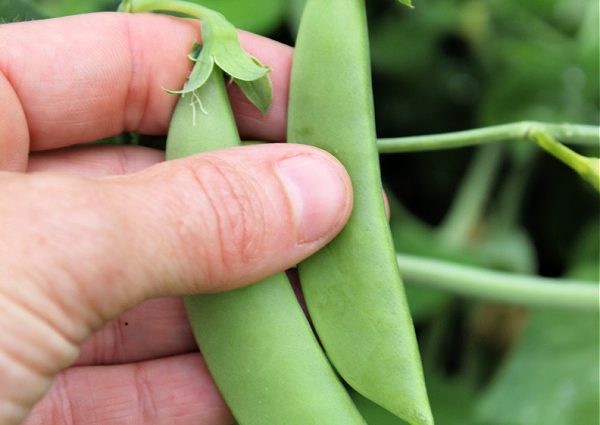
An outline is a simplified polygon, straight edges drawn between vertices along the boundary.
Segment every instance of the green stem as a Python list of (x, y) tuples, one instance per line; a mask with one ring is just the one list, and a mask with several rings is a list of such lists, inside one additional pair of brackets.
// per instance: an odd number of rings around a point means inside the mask
[(186, 1), (172, 0), (123, 0), (120, 4), (117, 10), (119, 12), (136, 13), (140, 13), (152, 11), (166, 11), (188, 15), (202, 20), (208, 16), (213, 15), (217, 12), (197, 4)]
[(399, 153), (457, 148), (508, 140), (521, 139), (534, 140), (532, 133), (542, 131), (566, 143), (585, 146), (600, 146), (600, 127), (587, 125), (542, 123), (526, 121), (463, 131), (430, 135), (426, 135), (378, 139), (379, 153)]
[(549, 278), (492, 271), (475, 267), (456, 264), (434, 259), (397, 254), (398, 263), (408, 284), (412, 284), (433, 287), (470, 297), (527, 306), (538, 306), (568, 308), (599, 311), (599, 286), (593, 282)]
[(462, 245), (470, 239), (473, 229), (479, 222), (484, 210), (502, 159), (501, 150), (503, 145), (495, 144), (481, 147), (477, 152), (464, 178), (457, 194), (439, 230), (440, 239), (450, 245), (457, 246)]
[(535, 131), (532, 135), (537, 144), (549, 153), (579, 173), (582, 178), (590, 183), (596, 190), (600, 192), (600, 160), (597, 158), (589, 158), (577, 153), (560, 143), (550, 135), (542, 131)]
[(496, 203), (491, 207), (492, 213), (489, 220), (490, 226), (495, 228), (496, 231), (501, 231), (508, 232), (519, 227), (518, 219), (519, 213), (526, 190), (528, 178), (531, 173), (533, 168), (530, 166), (532, 158), (537, 154), (536, 150), (532, 149), (525, 153), (525, 156), (518, 159), (512, 156), (511, 167), (500, 188)]

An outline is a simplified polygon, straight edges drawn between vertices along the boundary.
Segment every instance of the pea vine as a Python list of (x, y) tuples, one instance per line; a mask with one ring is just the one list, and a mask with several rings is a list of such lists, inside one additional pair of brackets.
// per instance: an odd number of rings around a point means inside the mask
[(598, 311), (599, 301), (599, 287), (597, 283), (578, 280), (550, 278), (513, 273), (494, 271), (478, 267), (463, 265), (452, 262), (397, 253), (397, 260), (404, 276), (411, 284), (436, 288), (465, 296), (512, 304), (534, 307), (552, 307), (585, 310)]
[[(493, 271), (432, 258), (416, 257), (398, 253), (397, 259), (403, 273), (411, 284), (437, 287), (460, 295), (531, 306), (549, 306), (567, 308), (599, 310), (598, 285), (594, 282), (553, 279), (522, 274)], [(197, 90), (206, 83), (216, 64), (237, 84), (249, 100), (264, 113), (270, 105), (272, 88), (268, 74), (271, 70), (244, 51), (239, 42), (235, 28), (221, 14), (197, 4), (176, 0), (124, 0), (119, 7), (119, 11), (134, 13), (162, 10), (193, 16), (202, 20), (202, 46), (196, 45), (189, 57), (195, 64), (191, 75), (181, 90), (166, 90), (170, 93), (192, 96), (190, 102), (206, 114)], [(600, 127), (565, 123), (561, 124), (525, 121), (450, 133), (378, 139), (378, 145), (380, 154), (419, 152), (489, 144), (511, 140), (521, 140), (534, 143), (578, 173), (587, 182), (600, 192), (600, 158), (584, 156), (565, 145), (572, 145), (581, 148), (600, 148)], [(465, 179), (445, 220), (437, 233), (441, 243), (458, 247), (466, 240), (470, 227), (480, 216), (492, 182), (499, 165), (498, 149), (490, 146), (479, 151), (471, 168), (467, 173), (479, 177)], [(410, 0), (398, 0), (405, 5), (412, 7)]]
[(380, 153), (398, 153), (446, 149), (470, 146), (507, 140), (521, 139), (533, 142), (577, 172), (581, 177), (593, 186), (596, 190), (600, 192), (600, 157), (587, 157), (579, 154), (558, 141), (560, 139), (567, 143), (583, 146), (588, 146), (600, 148), (600, 127), (587, 125), (540, 123), (526, 121), (471, 130), (433, 135), (429, 135), (379, 139), (378, 146)]
[[(378, 139), (379, 153), (403, 153), (447, 149), (490, 144), (478, 150), (450, 209), (441, 225), (431, 236), (444, 245), (458, 249), (468, 245), (469, 234), (473, 226), (483, 215), (483, 211), (492, 184), (500, 165), (500, 141), (522, 140), (534, 143), (573, 169), (599, 192), (600, 181), (599, 158), (583, 156), (564, 145), (568, 144), (587, 149), (600, 149), (600, 127), (587, 125), (543, 123), (527, 121), (451, 133)], [(598, 311), (600, 306), (600, 287), (597, 282), (535, 276), (520, 273), (502, 272), (433, 258), (421, 257), (397, 253), (398, 263), (408, 283), (413, 285), (433, 287), (463, 296), (532, 307), (546, 307)], [(503, 225), (506, 230), (514, 225), (514, 211), (508, 209)]]

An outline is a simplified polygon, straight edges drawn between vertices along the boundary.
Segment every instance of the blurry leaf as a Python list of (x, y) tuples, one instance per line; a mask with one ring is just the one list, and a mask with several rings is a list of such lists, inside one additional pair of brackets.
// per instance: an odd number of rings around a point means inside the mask
[(287, 21), (290, 27), (292, 34), (293, 38), (295, 39), (297, 33), (301, 18), (304, 7), (306, 3), (306, 0), (289, 0), (288, 4), (287, 15)]
[[(396, 251), (414, 254), (431, 255), (430, 247), (434, 242), (435, 237), (430, 228), (406, 211), (392, 193), (388, 189), (388, 202), (390, 206), (390, 224), (395, 247)], [(426, 319), (445, 307), (450, 301), (453, 298), (445, 292), (420, 286), (411, 286), (409, 282), (404, 282), (409, 284), (405, 286), (406, 293), (412, 317), (416, 321), (421, 321)]]
[(441, 376), (431, 374), (426, 380), (430, 400), (436, 425), (474, 425), (473, 415), (475, 395), (471, 388), (461, 381), (448, 379)]
[[(521, 406), (521, 413), (524, 417), (528, 415), (532, 416), (541, 410), (545, 412), (539, 421), (517, 422), (513, 423), (531, 425), (542, 424), (546, 425), (561, 424), (598, 423), (599, 402), (598, 383), (599, 332), (597, 315), (567, 312), (539, 311), (533, 316), (524, 335), (521, 345), (513, 355), (503, 373), (495, 384), (496, 388), (484, 398), (481, 410), (483, 417), (491, 412), (485, 412), (496, 401), (501, 401), (499, 393), (509, 379), (519, 379), (514, 375), (520, 371), (535, 381), (537, 389), (530, 394), (539, 402), (529, 407)], [(600, 234), (600, 223), (596, 219), (583, 228), (577, 244), (571, 253), (571, 261), (567, 277), (599, 282)], [(532, 375), (527, 374), (528, 369), (532, 369)], [(489, 422), (501, 424), (514, 422)]]
[(520, 223), (521, 206), (526, 192), (527, 182), (532, 170), (532, 164), (538, 149), (527, 141), (519, 141), (508, 145), (509, 159), (509, 168), (500, 183), (500, 187), (491, 207), (486, 220), (486, 228), (481, 241), (476, 248), (481, 255), (490, 259), (488, 266), (494, 269), (526, 274), (533, 274), (537, 272), (537, 259), (536, 248), (527, 231)]
[[(526, 0), (528, 1), (518, 3), (513, 1), (509, 7), (505, 7), (510, 13), (514, 13), (516, 19), (524, 19), (528, 16), (533, 15), (540, 19), (547, 19), (551, 17), (553, 13), (553, 9), (559, 0)], [(493, 3), (496, 9), (502, 9), (502, 4), (506, 1), (500, 0), (493, 0)]]
[(534, 120), (593, 122), (598, 120), (598, 48), (588, 48), (598, 41), (597, 0), (578, 0), (571, 2), (585, 7), (579, 7), (555, 0), (547, 1), (534, 0), (526, 2), (495, 1), (490, 11), (493, 21), (492, 30), (499, 36), (490, 38), (478, 53), (491, 78), (480, 114), (483, 124), (514, 121), (525, 118)]
[(490, 233), (483, 242), (477, 245), (480, 255), (489, 259), (488, 266), (494, 269), (526, 274), (536, 273), (536, 260), (535, 247), (523, 228), (512, 228), (499, 232)]
[(566, 116), (562, 98), (565, 87), (565, 82), (562, 76), (572, 60), (565, 45), (559, 46), (539, 40), (524, 42), (519, 39), (506, 39), (495, 43), (489, 48), (498, 53), (491, 60), (494, 64), (494, 78), (489, 87), (480, 110), (481, 118), (484, 124), (492, 123), (517, 121), (526, 117), (531, 120), (550, 121), (568, 121), (576, 117), (571, 115)]
[(586, 109), (590, 110), (590, 123), (599, 124), (600, 116), (597, 112), (598, 104), (600, 100), (600, 80), (597, 75), (600, 75), (600, 37), (598, 36), (600, 25), (600, 6), (598, 1), (590, 0), (585, 8), (583, 8), (583, 19), (577, 36), (578, 60), (585, 77), (584, 88), (587, 94), (586, 99)]
[[(401, 8), (395, 8), (375, 25), (370, 28), (371, 53), (373, 66), (377, 71), (384, 72), (413, 79), (417, 76), (416, 71), (423, 70), (436, 59), (436, 44), (450, 26), (455, 15), (451, 2), (431, 3), (426, 8), (444, 9), (444, 13), (435, 13), (430, 10), (424, 12), (423, 8), (418, 8), (408, 14)], [(416, 38), (411, 35), (418, 32), (420, 36)]]
[(530, 169), (535, 158), (540, 152), (539, 148), (529, 140), (521, 139), (517, 140), (506, 141), (505, 144), (511, 162), (518, 167), (526, 168), (525, 172)]
[(267, 34), (277, 28), (282, 23), (287, 5), (287, 0), (194, 0), (193, 2), (218, 11), (237, 27), (249, 31), (261, 34)]
[(411, 10), (393, 5), (384, 7), (379, 16), (375, 13), (369, 14), (372, 67), (375, 80), (375, 106), (377, 117), (378, 133), (382, 136), (393, 136), (411, 134), (425, 134), (465, 128), (472, 125), (470, 109), (475, 106), (481, 92), (481, 77), (467, 40), (461, 32), (459, 25), (462, 1), (454, 0), (446, 0), (439, 2), (428, 2)]
[(62, 0), (37, 0), (36, 2), (40, 10), (48, 16), (56, 17), (102, 11), (112, 11), (116, 10), (119, 1), (111, 0), (88, 0), (84, 1)]
[[(536, 261), (535, 248), (522, 228), (502, 228), (489, 234), (479, 243), (459, 248), (455, 248), (439, 243), (439, 239), (433, 228), (429, 227), (408, 212), (391, 193), (387, 191), (391, 211), (390, 224), (393, 239), (396, 251), (403, 253), (441, 259), (458, 263), (522, 273), (531, 273), (535, 271)], [(423, 321), (440, 311), (452, 300), (452, 295), (435, 289), (421, 286), (412, 286), (410, 280), (405, 280), (407, 297), (414, 321)]]
[[(538, 310), (532, 314), (523, 334), (507, 360), (483, 395), (477, 409), (477, 416), (481, 423), (492, 425), (546, 425), (598, 423), (598, 358), (599, 354), (598, 327), (598, 316), (593, 313), (568, 312), (549, 310)], [(598, 228), (596, 222), (596, 227), (592, 226), (585, 229), (573, 254), (574, 261), (571, 266), (578, 274), (569, 273), (569, 278), (598, 279)]]
[(406, 294), (411, 314), (415, 322), (424, 321), (443, 309), (449, 304), (452, 299), (452, 296), (446, 292), (437, 289), (425, 287), (426, 286), (411, 285), (410, 282), (405, 279), (405, 283), (409, 283), (405, 287)]
[(0, 24), (5, 23), (43, 18), (44, 16), (38, 9), (33, 1), (29, 0), (0, 0)]
[(477, 409), (477, 416), (483, 423), (493, 425), (553, 425), (576, 424), (597, 424), (599, 408), (598, 318), (596, 314), (546, 310), (533, 313), (520, 342), (489, 388), (484, 394)]
[(581, 231), (577, 245), (572, 251), (570, 257), (569, 271), (568, 276), (574, 279), (582, 279), (600, 282), (600, 269), (599, 265), (600, 257), (600, 224), (597, 217), (586, 226)]

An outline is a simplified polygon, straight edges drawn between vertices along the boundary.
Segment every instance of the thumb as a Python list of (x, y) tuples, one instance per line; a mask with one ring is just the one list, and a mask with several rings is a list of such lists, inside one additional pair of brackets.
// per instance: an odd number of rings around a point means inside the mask
[(1, 411), (17, 413), (27, 408), (46, 391), (52, 377), (76, 357), (78, 345), (98, 327), (144, 299), (162, 295), (228, 290), (260, 279), (290, 267), (320, 248), (334, 237), (348, 218), (352, 205), (350, 180), (342, 167), (330, 154), (307, 146), (279, 144), (229, 149), (156, 165), (136, 174), (94, 180), (55, 174), (24, 175), (5, 173), (0, 176), (0, 268), (3, 272), (0, 290), (0, 375), (7, 378), (0, 387), (0, 401), (9, 400), (0, 411), (0, 422), (4, 423)]

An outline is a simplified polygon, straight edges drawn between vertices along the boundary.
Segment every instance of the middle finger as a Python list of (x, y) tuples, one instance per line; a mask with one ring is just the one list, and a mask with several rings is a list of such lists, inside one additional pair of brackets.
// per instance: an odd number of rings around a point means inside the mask
[(192, 332), (187, 320), (182, 301), (180, 297), (161, 297), (144, 302), (116, 319), (108, 323), (88, 339), (81, 348), (80, 356), (74, 365), (96, 365), (119, 364), (149, 360), (157, 358), (182, 354), (197, 351)]

